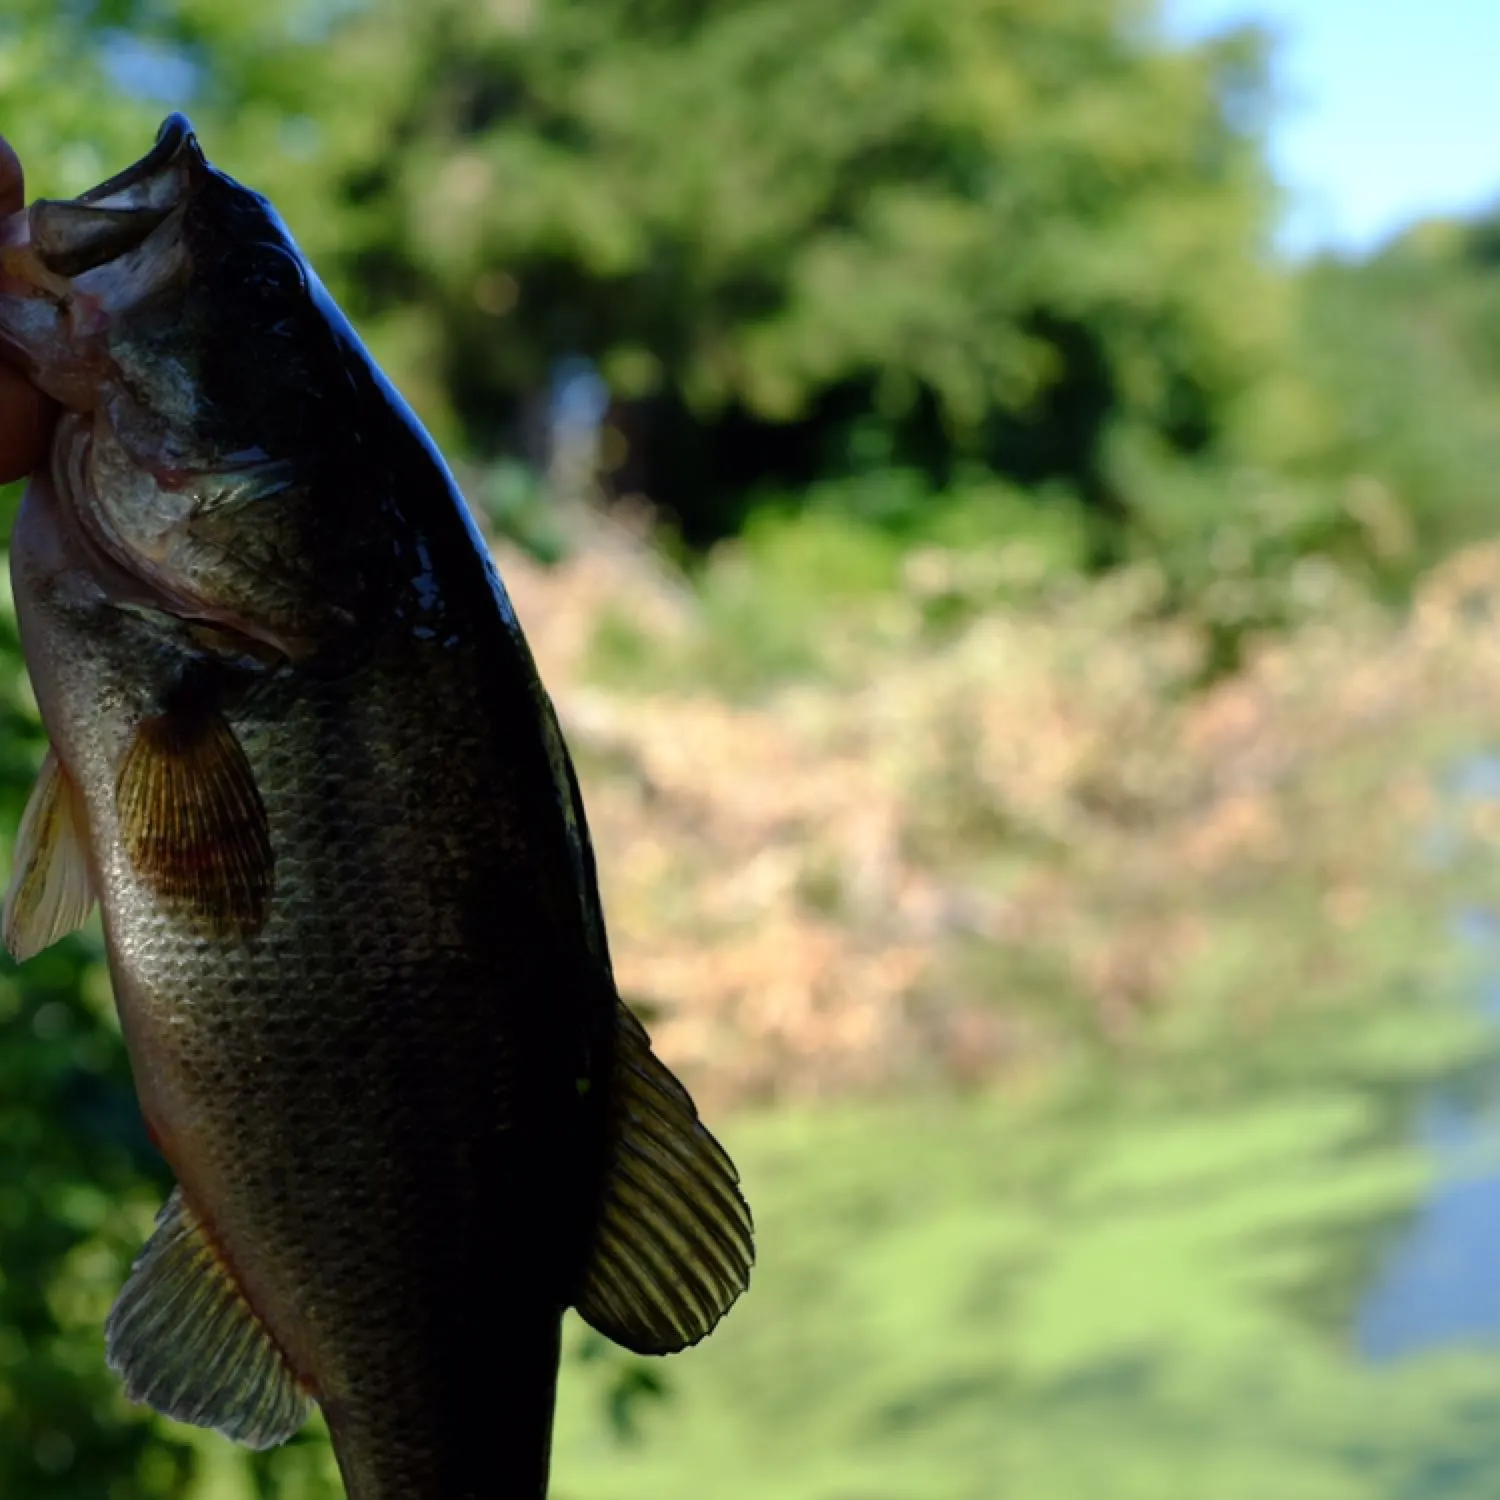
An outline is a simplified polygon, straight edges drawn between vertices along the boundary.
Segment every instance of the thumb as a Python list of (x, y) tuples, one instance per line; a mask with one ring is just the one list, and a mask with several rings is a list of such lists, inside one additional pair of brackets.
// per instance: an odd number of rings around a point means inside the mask
[[(12, 482), (31, 472), (43, 459), (54, 414), (52, 404), (19, 372), (0, 363), (0, 484)], [(19, 212), (24, 204), (24, 172), (16, 151), (0, 136), (0, 217)]]

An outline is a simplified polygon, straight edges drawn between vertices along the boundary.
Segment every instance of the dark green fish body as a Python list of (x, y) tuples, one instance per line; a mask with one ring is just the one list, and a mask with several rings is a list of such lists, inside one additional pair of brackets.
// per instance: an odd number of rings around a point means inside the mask
[[(61, 256), (0, 270), (0, 339), (74, 409), (60, 423), (52, 466), (28, 490), (12, 545), (23, 642), (54, 751), (6, 916), (12, 946), (29, 952), (100, 900), (119, 1007), (145, 1115), (181, 1185), (110, 1320), (110, 1356), (139, 1400), (261, 1446), (290, 1436), (314, 1398), (326, 1413), (349, 1494), (357, 1500), (448, 1500), (544, 1495), (562, 1314), (571, 1305), (627, 1347), (663, 1352), (701, 1338), (745, 1285), (750, 1227), (729, 1163), (614, 992), (581, 802), (554, 716), (505, 593), (441, 459), (355, 341), (263, 203), (203, 164), (184, 122), (168, 124), (154, 156), (100, 199), (155, 213), (156, 264), (98, 275), (69, 266), (75, 324), (40, 340), (34, 305), (6, 317), (7, 279), (44, 285)], [(241, 286), (267, 268), (248, 309), (212, 277), (228, 234)], [(155, 310), (163, 258), (187, 245), (169, 318)], [(140, 227), (107, 223), (98, 232), (118, 269)], [(178, 351), (165, 396), (128, 377)], [(234, 348), (235, 310), (272, 335)], [(153, 184), (170, 171), (185, 179), (175, 198)], [(79, 366), (100, 366), (85, 406)], [(191, 299), (203, 280), (228, 309)]]

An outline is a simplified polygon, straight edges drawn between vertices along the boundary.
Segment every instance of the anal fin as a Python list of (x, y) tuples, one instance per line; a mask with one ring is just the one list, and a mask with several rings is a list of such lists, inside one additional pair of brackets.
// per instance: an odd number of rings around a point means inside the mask
[(77, 791), (53, 749), (49, 747), (24, 811), (13, 852), (13, 867), (3, 906), (3, 937), (6, 948), (18, 962), (23, 962), (84, 924), (95, 898), (85, 842), (84, 823)]
[(576, 1308), (593, 1328), (634, 1353), (663, 1354), (686, 1348), (708, 1335), (747, 1286), (754, 1257), (752, 1219), (731, 1160), (700, 1120), (687, 1090), (652, 1052), (646, 1032), (626, 1006), (617, 1005), (617, 1050), (611, 1114), (612, 1152), (591, 1258)]
[(263, 1449), (288, 1441), (306, 1421), (310, 1403), (265, 1327), (248, 1303), (182, 1198), (180, 1189), (174, 1189), (158, 1217), (157, 1225), (105, 1323), (107, 1360), (123, 1378), (127, 1396), (179, 1421), (213, 1429), (252, 1448)]

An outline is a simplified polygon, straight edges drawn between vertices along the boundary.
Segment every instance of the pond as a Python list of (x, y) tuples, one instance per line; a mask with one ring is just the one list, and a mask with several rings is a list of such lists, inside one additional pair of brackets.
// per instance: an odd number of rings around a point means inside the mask
[[(1422, 1100), (1417, 1120), (1417, 1137), (1436, 1164), (1435, 1181), (1385, 1259), (1361, 1302), (1356, 1325), (1359, 1349), (1370, 1359), (1400, 1359), (1429, 1349), (1500, 1342), (1500, 1279), (1495, 1254), (1500, 1242), (1500, 1064), (1486, 1059), (1434, 1082)], [(1481, 1013), (1500, 1032), (1500, 934), (1487, 914), (1466, 911), (1456, 923), (1460, 939), (1482, 952), (1497, 974), (1480, 982), (1476, 998)]]

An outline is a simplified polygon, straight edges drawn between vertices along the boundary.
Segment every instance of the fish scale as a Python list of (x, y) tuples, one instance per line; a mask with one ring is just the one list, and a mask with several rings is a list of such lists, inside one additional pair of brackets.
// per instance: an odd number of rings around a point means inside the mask
[(352, 1500), (456, 1500), (545, 1494), (562, 1316), (568, 1306), (638, 1353), (669, 1353), (707, 1335), (749, 1281), (752, 1225), (731, 1164), (614, 989), (577, 778), (514, 613), (445, 465), (336, 311), (266, 203), (207, 165), (186, 121), (174, 116), (145, 160), (77, 201), (49, 205), (37, 261), (38, 297), (69, 281), (52, 321), (0, 296), (0, 351), (73, 409), (58, 425), (51, 462), (28, 486), (11, 544), (21, 639), (52, 748), (24, 822), (5, 912), (6, 940), (21, 957), (62, 935), (98, 898), (117, 1001), (143, 1111), (179, 1183), (110, 1317), (107, 1352), (135, 1399), (260, 1447), (288, 1439), (317, 1400)]

